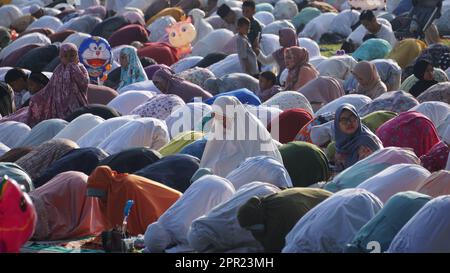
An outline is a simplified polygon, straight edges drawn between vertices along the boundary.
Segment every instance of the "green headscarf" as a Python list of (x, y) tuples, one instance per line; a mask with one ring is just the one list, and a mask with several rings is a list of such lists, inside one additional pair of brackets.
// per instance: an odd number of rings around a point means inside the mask
[(331, 173), (328, 164), (328, 160), (326, 156), (319, 147), (310, 143), (299, 141), (295, 141), (283, 145), (279, 148), (283, 161), (284, 165), (288, 172), (292, 180), (294, 187), (306, 187), (318, 182), (325, 181), (330, 177)]
[(397, 116), (398, 114), (394, 112), (388, 111), (375, 111), (363, 117), (362, 120), (363, 124), (367, 126), (371, 131), (375, 133), (375, 132), (378, 128), (379, 127), (389, 120)]
[(237, 216), (239, 222), (242, 227), (251, 231), (253, 235), (264, 247), (264, 252), (280, 252), (285, 244), (285, 237), (295, 225), (306, 213), (328, 197), (333, 194), (325, 190), (313, 188), (290, 188), (274, 194), (263, 197), (253, 197), (240, 207)]
[(0, 48), (5, 48), (11, 41), (11, 37), (10, 33), (8, 29), (4, 27), (0, 27)]
[(159, 150), (159, 152), (162, 156), (166, 156), (178, 153), (179, 152), (186, 146), (199, 139), (203, 137), (204, 134), (200, 132), (190, 131), (182, 133), (179, 134), (168, 143)]

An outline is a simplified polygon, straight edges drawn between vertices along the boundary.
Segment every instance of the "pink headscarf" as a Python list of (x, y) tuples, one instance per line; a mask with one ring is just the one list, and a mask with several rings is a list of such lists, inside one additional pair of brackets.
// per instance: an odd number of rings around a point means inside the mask
[[(87, 94), (89, 79), (87, 71), (83, 65), (79, 63), (70, 63), (66, 65), (60, 63), (55, 70), (48, 84), (40, 91), (31, 98), (30, 102), (27, 124), (33, 126), (43, 120), (54, 118), (64, 118), (78, 108), (87, 105)], [(68, 43), (61, 45), (59, 57), (62, 58), (66, 52), (71, 51), (77, 52), (77, 47), (73, 44)]]
[(286, 68), (284, 58), (284, 53), (285, 49), (286, 49), (293, 46), (298, 46), (298, 41), (297, 36), (294, 30), (290, 28), (285, 28), (280, 30), (279, 31), (279, 40), (281, 48), (274, 52), (273, 56), (277, 63), (280, 68), (280, 71), (282, 71)]
[(312, 105), (314, 111), (316, 111), (322, 106), (340, 97), (345, 95), (343, 88), (339, 81), (331, 77), (325, 76), (321, 76), (309, 82), (297, 91), (304, 95)]
[(39, 240), (55, 240), (70, 239), (100, 234), (104, 228), (103, 220), (99, 205), (98, 199), (87, 196), (87, 182), (88, 176), (80, 172), (68, 171), (60, 174), (44, 185), (33, 191), (30, 195), (35, 205), (38, 215), (38, 219), (35, 232), (33, 238)]
[(309, 62), (309, 55), (308, 51), (304, 48), (296, 46), (286, 48), (285, 52), (285, 56), (291, 53), (295, 63), (295, 67), (289, 70), (285, 90), (290, 90), (295, 91), (314, 78), (318, 77), (319, 73)]
[(92, 6), (86, 9), (85, 8), (84, 14), (90, 14), (99, 17), (100, 19), (104, 19), (106, 16), (106, 9), (105, 7), (100, 5), (95, 5), (97, 6)]

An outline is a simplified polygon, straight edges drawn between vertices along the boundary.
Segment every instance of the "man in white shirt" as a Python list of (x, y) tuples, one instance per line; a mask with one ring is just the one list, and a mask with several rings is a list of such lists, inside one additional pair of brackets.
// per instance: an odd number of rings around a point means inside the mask
[(396, 45), (397, 41), (393, 31), (388, 27), (385, 25), (380, 23), (375, 16), (371, 10), (366, 10), (361, 13), (361, 14), (359, 18), (361, 23), (365, 28), (370, 36), (370, 34), (371, 34), (375, 36), (377, 38), (383, 39), (389, 42), (393, 48)]

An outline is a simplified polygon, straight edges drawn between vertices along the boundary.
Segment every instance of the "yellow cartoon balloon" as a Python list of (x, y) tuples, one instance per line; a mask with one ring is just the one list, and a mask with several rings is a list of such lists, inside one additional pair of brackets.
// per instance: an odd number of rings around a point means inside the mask
[(191, 18), (189, 16), (188, 19), (184, 21), (176, 22), (178, 23), (173, 24), (166, 28), (166, 32), (168, 33), (169, 43), (174, 47), (178, 49), (178, 57), (180, 58), (190, 53), (192, 49), (191, 44), (195, 39), (197, 34), (196, 30), (194, 26), (191, 22)]

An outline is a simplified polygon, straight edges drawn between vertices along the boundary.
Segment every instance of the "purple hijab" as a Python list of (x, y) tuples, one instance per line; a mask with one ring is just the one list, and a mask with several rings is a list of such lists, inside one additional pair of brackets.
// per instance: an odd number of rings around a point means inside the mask
[(175, 72), (168, 66), (164, 64), (153, 64), (155, 65), (150, 65), (145, 67), (144, 69), (146, 74), (148, 78), (148, 79), (152, 79), (154, 74), (158, 71), (158, 70), (163, 68), (168, 70), (173, 74), (175, 74)]

